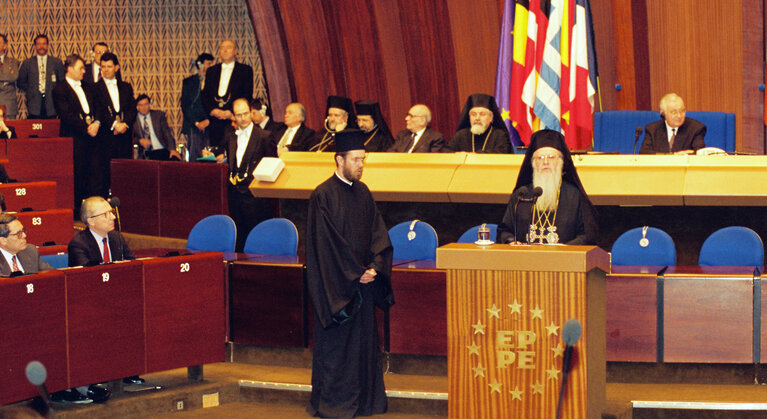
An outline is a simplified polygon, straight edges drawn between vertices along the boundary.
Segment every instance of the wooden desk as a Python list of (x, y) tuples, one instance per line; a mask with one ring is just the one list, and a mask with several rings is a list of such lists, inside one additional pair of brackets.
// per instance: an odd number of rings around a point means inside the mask
[(41, 245), (51, 242), (58, 244), (67, 244), (74, 235), (74, 226), (72, 209), (51, 209), (53, 210), (22, 212), (14, 213), (27, 230), (27, 241), (32, 244)]
[(0, 141), (0, 157), (7, 150), (7, 157), (9, 161), (6, 168), (10, 177), (24, 182), (41, 181), (54, 181), (57, 186), (57, 208), (74, 208), (73, 146), (71, 138), (42, 138), (38, 139), (16, 139), (7, 141), (7, 149), (4, 143)]
[(24, 208), (31, 208), (37, 210), (45, 210), (57, 208), (57, 190), (55, 181), (39, 181), (37, 182), (24, 182), (0, 184), (0, 192), (5, 198), (7, 209), (9, 211), (18, 211)]
[(14, 127), (16, 134), (19, 139), (38, 138), (47, 138), (58, 137), (60, 130), (60, 120), (56, 119), (46, 119), (40, 120), (28, 119), (26, 120), (10, 120), (6, 121), (8, 126)]
[(121, 202), (119, 207), (120, 219), (123, 231), (138, 234), (160, 236), (159, 205), (160, 198), (159, 185), (159, 161), (143, 160), (133, 160), (113, 159), (111, 163), (111, 186), (113, 195), (119, 197)]

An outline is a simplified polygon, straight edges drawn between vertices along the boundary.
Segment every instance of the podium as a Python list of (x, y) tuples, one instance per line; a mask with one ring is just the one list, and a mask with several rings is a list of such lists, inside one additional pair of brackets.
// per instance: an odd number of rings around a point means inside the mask
[(454, 243), (437, 248), (437, 267), (447, 271), (449, 414), (451, 418), (475, 417), (494, 418), (555, 418), (559, 391), (563, 379), (562, 368), (564, 348), (561, 337), (563, 324), (569, 319), (576, 319), (582, 324), (583, 334), (575, 345), (562, 406), (562, 418), (600, 418), (605, 401), (605, 272), (609, 272), (609, 256), (601, 248), (590, 246), (559, 246), (543, 245), (521, 246), (495, 245), (485, 246)]

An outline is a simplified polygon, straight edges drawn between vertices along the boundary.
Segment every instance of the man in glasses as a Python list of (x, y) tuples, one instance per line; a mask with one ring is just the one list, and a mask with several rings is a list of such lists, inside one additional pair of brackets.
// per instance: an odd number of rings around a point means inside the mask
[(704, 139), (706, 132), (706, 126), (699, 121), (686, 117), (686, 110), (684, 102), (681, 97), (674, 93), (669, 93), (662, 97), (659, 103), (661, 120), (648, 124), (645, 128), (645, 136), (639, 154), (667, 153), (684, 154), (692, 154), (699, 149), (705, 147)]
[(80, 212), (80, 218), (88, 227), (75, 235), (68, 245), (69, 266), (91, 266), (115, 261), (135, 259), (134, 255), (121, 233), (114, 230), (116, 217), (113, 208), (105, 199), (99, 196), (95, 196), (83, 200)]
[(406, 124), (406, 129), (401, 131), (397, 134), (395, 143), (387, 152), (402, 152), (406, 153), (425, 152), (440, 152), (445, 144), (444, 136), (439, 132), (428, 127), (432, 117), (430, 109), (426, 106), (422, 104), (415, 104), (408, 112), (405, 118)]
[(11, 214), (2, 214), (0, 217), (0, 253), (2, 253), (2, 258), (0, 258), (0, 276), (9, 276), (15, 272), (20, 272), (20, 274), (30, 274), (53, 269), (50, 265), (41, 260), (36, 246), (27, 243), (26, 236), (26, 230), (16, 216)]
[(551, 130), (542, 130), (533, 134), (518, 175), (516, 184), (502, 221), (498, 226), (497, 243), (555, 244), (584, 245), (596, 244), (598, 235), (598, 226), (596, 212), (585, 191), (575, 169), (572, 158), (563, 136), (560, 132)]

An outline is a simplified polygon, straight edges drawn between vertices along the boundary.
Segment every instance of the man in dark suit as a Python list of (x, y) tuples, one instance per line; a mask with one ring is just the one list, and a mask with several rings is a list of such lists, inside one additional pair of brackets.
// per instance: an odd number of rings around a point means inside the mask
[(133, 127), (133, 143), (139, 145), (139, 154), (140, 158), (155, 160), (181, 160), (181, 156), (176, 150), (176, 141), (168, 124), (166, 116), (164, 112), (150, 109), (151, 106), (150, 99), (146, 94), (142, 94), (137, 97), (136, 107), (139, 112)]
[(67, 57), (66, 65), (67, 70), (65, 79), (58, 83), (53, 91), (53, 97), (56, 111), (60, 118), (60, 136), (73, 138), (74, 181), (75, 197), (75, 210), (78, 210), (81, 202), (85, 197), (94, 195), (107, 196), (108, 190), (106, 175), (109, 169), (109, 148), (103, 137), (104, 132), (102, 108), (95, 90), (90, 86), (81, 82), (84, 75), (84, 60), (79, 56), (74, 54)]
[(241, 253), (249, 231), (259, 223), (271, 217), (271, 208), (267, 199), (254, 197), (248, 187), (253, 180), (253, 172), (263, 157), (276, 157), (275, 142), (271, 132), (263, 130), (256, 124), (252, 122), (249, 102), (245, 99), (236, 99), (233, 108), (237, 130), (231, 128), (227, 130), (225, 136), (229, 169), (228, 200), (230, 214), (235, 222), (237, 229), (237, 240), (235, 250)]
[(274, 133), (284, 127), (284, 123), (276, 121), (273, 118), (271, 110), (263, 100), (259, 98), (255, 98), (250, 101), (252, 122), (258, 125), (263, 129)]
[(272, 133), (277, 143), (277, 152), (279, 156), (289, 151), (308, 151), (314, 142), (315, 136), (315, 131), (305, 125), (306, 114), (305, 107), (300, 103), (297, 102), (287, 105), (285, 109), (283, 126)]
[(445, 144), (444, 138), (442, 134), (428, 127), (428, 125), (431, 121), (431, 112), (427, 106), (420, 104), (416, 104), (410, 109), (405, 119), (407, 129), (403, 130), (398, 133), (394, 145), (387, 151), (408, 153), (421, 152), (440, 152)]
[(0, 252), (3, 256), (0, 260), (0, 276), (9, 276), (14, 272), (20, 272), (24, 274), (32, 274), (40, 271), (51, 270), (52, 266), (41, 260), (38, 250), (35, 246), (27, 243), (26, 238), (26, 230), (16, 216), (11, 214), (2, 214), (0, 217)]
[(648, 124), (645, 128), (645, 136), (639, 154), (666, 153), (691, 154), (700, 149), (705, 147), (706, 126), (697, 120), (686, 118), (685, 114), (686, 110), (682, 98), (674, 93), (670, 93), (661, 98), (659, 105), (662, 120)]
[(17, 99), (17, 83), (20, 64), (15, 58), (11, 56), (8, 50), (7, 35), (0, 33), (0, 104), (5, 105), (6, 109), (5, 117), (11, 120), (16, 119), (18, 114)]
[[(85, 74), (83, 79), (83, 83), (95, 85), (103, 77), (101, 69), (101, 58), (103, 54), (109, 52), (109, 48), (107, 44), (103, 42), (98, 42), (93, 45), (91, 54), (92, 62), (85, 65)], [(117, 80), (121, 80), (119, 76)]]
[(114, 230), (115, 213), (108, 201), (98, 195), (83, 200), (79, 218), (86, 224), (87, 228), (75, 235), (68, 245), (68, 263), (69, 267), (78, 266), (90, 266), (117, 261), (136, 259), (134, 255), (121, 233)]
[(95, 85), (102, 108), (102, 112), (105, 118), (104, 125), (108, 130), (105, 137), (110, 143), (111, 150), (110, 158), (119, 158), (128, 159), (132, 157), (132, 140), (130, 128), (135, 122), (137, 113), (133, 89), (131, 84), (117, 79), (116, 75), (119, 69), (119, 62), (117, 56), (108, 52), (101, 54), (101, 62), (100, 69), (102, 77)]
[(253, 92), (253, 70), (250, 66), (236, 62), (237, 48), (232, 40), (225, 40), (220, 44), (219, 55), (222, 62), (213, 66), (206, 71), (205, 85), (202, 92), (202, 103), (210, 117), (210, 145), (217, 147), (223, 144), (224, 131), (227, 126), (231, 126), (233, 118), (232, 107), (234, 100), (240, 98), (251, 99)]
[(182, 85), (181, 104), (181, 108), (183, 116), (182, 133), (186, 135), (189, 154), (189, 161), (193, 161), (202, 156), (202, 150), (209, 145), (209, 132), (208, 127), (210, 123), (208, 114), (202, 104), (201, 94), (207, 69), (214, 64), (214, 58), (211, 54), (203, 53), (196, 58), (195, 65), (197, 73), (184, 79)]
[[(56, 85), (64, 80), (65, 74), (65, 68), (59, 59), (48, 55), (49, 42), (46, 34), (40, 34), (34, 38), (34, 47), (36, 54), (23, 62), (20, 68), (17, 83), (18, 88), (26, 92), (26, 103), (28, 114), (28, 119), (53, 119), (57, 116), (55, 107), (51, 95)], [(41, 71), (45, 77), (40, 77)]]

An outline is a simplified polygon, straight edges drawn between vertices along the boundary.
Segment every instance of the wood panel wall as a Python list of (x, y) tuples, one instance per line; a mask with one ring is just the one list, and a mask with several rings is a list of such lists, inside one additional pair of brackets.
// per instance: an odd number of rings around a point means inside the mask
[[(404, 115), (413, 103), (426, 103), (433, 111), (433, 127), (451, 137), (463, 102), (470, 93), (481, 92), (493, 94), (501, 20), (504, 0), (326, 0), (248, 0), (255, 25), (267, 25), (257, 31), (276, 114), (280, 120), (283, 103), (293, 100), (301, 101), (307, 108), (307, 124), (315, 129), (323, 127), (326, 97), (330, 94), (346, 95), (354, 100), (369, 99), (378, 100), (393, 132), (404, 129)], [(591, 0), (600, 72), (601, 101), (596, 109), (655, 109), (662, 94), (673, 91), (685, 98), (688, 109), (733, 112), (737, 114), (737, 149), (741, 151), (764, 152), (763, 95), (757, 88), (764, 80), (764, 5), (758, 0), (670, 0), (666, 1), (628, 0)], [(266, 58), (270, 53), (282, 58)]]

